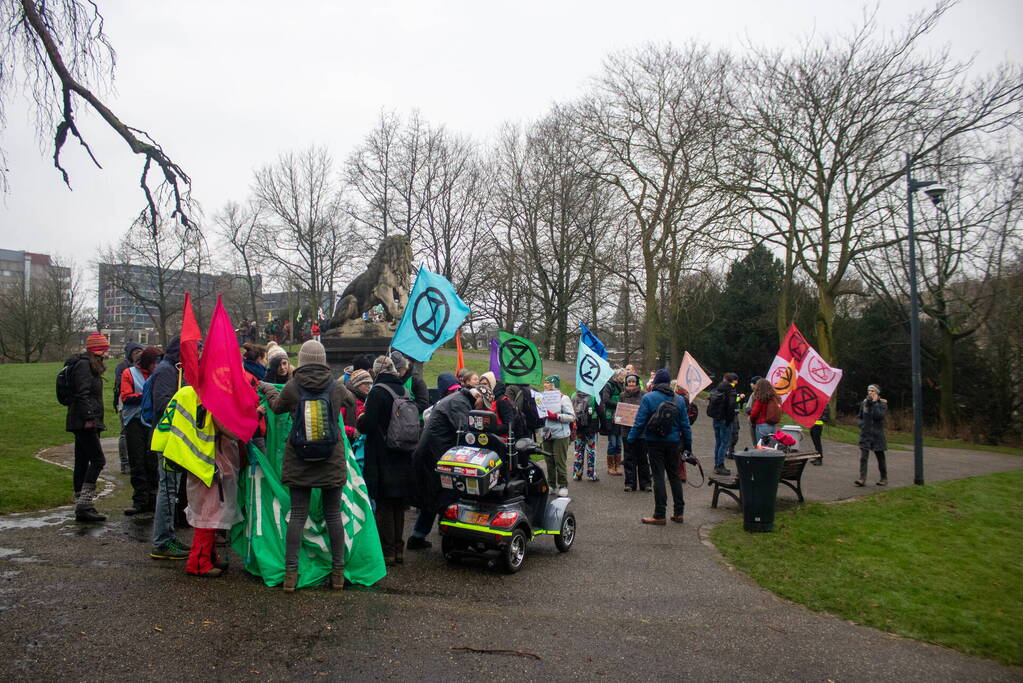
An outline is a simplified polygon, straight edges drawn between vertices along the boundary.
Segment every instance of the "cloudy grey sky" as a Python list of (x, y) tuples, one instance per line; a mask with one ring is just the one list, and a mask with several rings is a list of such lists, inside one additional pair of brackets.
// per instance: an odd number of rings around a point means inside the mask
[[(319, 143), (327, 146), (340, 163), (374, 124), (382, 109), (419, 110), (427, 121), (485, 140), (505, 121), (526, 121), (543, 114), (551, 103), (579, 95), (608, 52), (648, 41), (698, 42), (739, 50), (746, 41), (774, 46), (792, 44), (809, 33), (828, 34), (846, 30), (863, 15), (858, 2), (810, 0), (734, 0), (718, 2), (570, 0), (500, 2), (386, 0), (282, 3), (253, 0), (142, 2), (135, 0), (100, 0), (108, 34), (119, 55), (115, 89), (106, 100), (126, 123), (149, 131), (193, 178), (193, 194), (211, 217), (228, 200), (245, 200), (253, 169), (274, 159), (281, 152)], [(75, 191), (68, 191), (50, 162), (50, 132), (40, 142), (27, 104), (13, 105), (2, 139), (9, 170), (9, 192), (0, 203), (0, 247), (66, 255), (85, 265), (99, 244), (108, 244), (124, 231), (143, 204), (137, 181), (142, 163), (93, 116), (83, 116), (79, 123), (105, 169), (94, 169), (76, 144), (69, 142), (63, 155)], [(1023, 0), (962, 0), (925, 42), (930, 49), (947, 45), (957, 59), (972, 59), (985, 71), (1003, 60), (1023, 62)], [(878, 11), (879, 24), (895, 29), (909, 16), (934, 5), (923, 0), (885, 0)]]

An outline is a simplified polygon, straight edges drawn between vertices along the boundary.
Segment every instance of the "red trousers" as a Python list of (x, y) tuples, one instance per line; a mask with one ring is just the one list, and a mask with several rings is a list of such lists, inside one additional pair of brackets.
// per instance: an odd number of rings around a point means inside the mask
[(204, 574), (214, 568), (213, 560), (215, 547), (215, 529), (195, 528), (190, 553), (186, 563), (186, 573), (198, 575)]

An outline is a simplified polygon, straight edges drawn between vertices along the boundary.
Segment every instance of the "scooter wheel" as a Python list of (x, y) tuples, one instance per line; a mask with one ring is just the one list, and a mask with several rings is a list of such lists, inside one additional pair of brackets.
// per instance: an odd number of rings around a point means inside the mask
[(448, 536), (442, 536), (441, 541), (441, 547), (442, 553), (446, 561), (451, 564), (455, 564), (459, 563), (459, 557), (456, 544), (454, 540)]
[(508, 543), (503, 549), (501, 558), (502, 562), (502, 568), (505, 573), (512, 574), (518, 572), (521, 568), (524, 562), (526, 555), (526, 548), (528, 541), (525, 533), (520, 529), (516, 529), (510, 538)]
[(566, 511), (561, 524), (560, 533), (555, 538), (555, 544), (557, 549), (563, 553), (569, 551), (573, 545), (576, 534), (576, 520), (574, 514), (570, 511)]

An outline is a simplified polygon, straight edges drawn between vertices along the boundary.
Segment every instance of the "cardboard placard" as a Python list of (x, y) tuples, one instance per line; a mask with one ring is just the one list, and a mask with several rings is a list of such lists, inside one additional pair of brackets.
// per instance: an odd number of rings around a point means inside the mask
[(623, 426), (634, 426), (639, 407), (637, 404), (618, 402), (613, 418), (615, 424)]
[(555, 413), (560, 413), (561, 411), (562, 394), (559, 390), (543, 391), (543, 405), (545, 412), (548, 411)]

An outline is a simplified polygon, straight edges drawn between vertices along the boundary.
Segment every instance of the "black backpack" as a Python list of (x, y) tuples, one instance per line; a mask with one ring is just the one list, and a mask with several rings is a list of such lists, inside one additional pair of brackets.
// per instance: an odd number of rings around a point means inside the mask
[(586, 395), (584, 402), (581, 394), (577, 394), (572, 402), (575, 415), (575, 421), (578, 429), (585, 429), (590, 427), (593, 421), (593, 410), (595, 403), (593, 397)]
[(80, 359), (76, 357), (67, 360), (62, 368), (56, 377), (56, 396), (57, 400), (61, 405), (70, 406), (74, 397), (74, 391), (72, 375), (74, 366)]
[(417, 406), (404, 388), (400, 396), (386, 384), (375, 385), (386, 390), (393, 397), (391, 415), (385, 438), (385, 444), (387, 448), (408, 453), (414, 451), (419, 441), (421, 423)]
[(646, 427), (646, 433), (654, 437), (662, 439), (667, 437), (671, 433), (677, 416), (678, 406), (674, 397), (671, 397), (660, 404), (648, 420)]
[(334, 413), (331, 397), (335, 384), (334, 379), (320, 392), (311, 391), (299, 385), (299, 401), (294, 414), (289, 440), (298, 458), (303, 461), (310, 462), (323, 461), (330, 457), (340, 439), (339, 427), (333, 417)]
[(714, 419), (724, 419), (728, 417), (726, 404), (727, 402), (728, 393), (716, 387), (709, 395), (708, 405), (706, 413), (710, 417)]
[[(537, 406), (534, 400), (530, 389), (526, 387), (519, 389), (513, 399), (513, 401), (519, 415), (522, 419), (525, 429), (521, 432), (516, 432), (517, 435), (531, 435), (545, 426), (546, 419), (538, 414)], [(511, 392), (507, 395), (511, 398)]]

